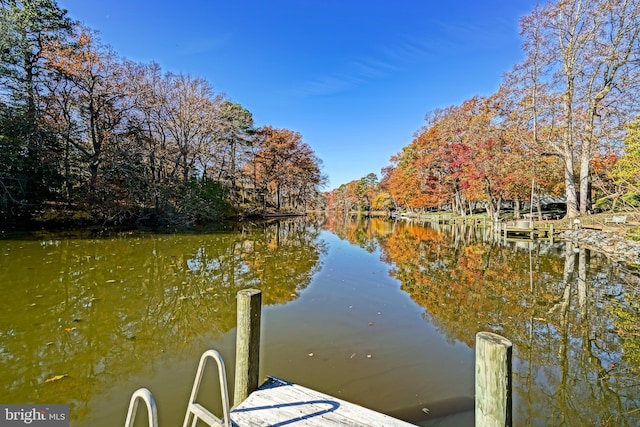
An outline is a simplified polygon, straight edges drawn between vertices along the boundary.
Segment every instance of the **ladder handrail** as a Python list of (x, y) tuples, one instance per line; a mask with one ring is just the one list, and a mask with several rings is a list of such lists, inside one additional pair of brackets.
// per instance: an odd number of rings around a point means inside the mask
[[(231, 427), (228, 391), (226, 377), (226, 373), (223, 360), (221, 356), (216, 350), (210, 349), (201, 356), (188, 405), (184, 420), (183, 427), (188, 427), (189, 421), (193, 415), (192, 427), (196, 426), (198, 419), (202, 420), (211, 426), (215, 423), (225, 427)], [(218, 369), (223, 413), (223, 418), (219, 419), (213, 414), (195, 401), (199, 390), (206, 362), (208, 358), (212, 358), (216, 361)]]
[(141, 400), (145, 403), (147, 410), (149, 427), (158, 427), (157, 414), (157, 410), (154, 398), (149, 390), (145, 388), (140, 388), (133, 393), (130, 402), (125, 423), (125, 427), (132, 427), (136, 417), (139, 401)]

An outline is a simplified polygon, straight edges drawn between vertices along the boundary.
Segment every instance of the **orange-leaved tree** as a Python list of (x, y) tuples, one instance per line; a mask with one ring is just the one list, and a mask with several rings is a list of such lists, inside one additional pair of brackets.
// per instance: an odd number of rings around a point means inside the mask
[(321, 171), (321, 161), (315, 154), (308, 144), (304, 143), (301, 134), (287, 129), (277, 129), (270, 126), (265, 126), (257, 129), (254, 139), (252, 157), (244, 167), (244, 174), (252, 183), (256, 196), (254, 202), (260, 202), (262, 210), (270, 206), (278, 210), (286, 203), (287, 207), (293, 209), (305, 208), (307, 202), (318, 197), (320, 189), (326, 182), (326, 177)]

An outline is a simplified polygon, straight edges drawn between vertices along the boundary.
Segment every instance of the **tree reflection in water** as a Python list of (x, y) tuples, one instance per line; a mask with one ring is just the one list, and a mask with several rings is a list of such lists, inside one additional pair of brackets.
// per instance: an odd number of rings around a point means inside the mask
[(427, 310), (426, 315), (452, 341), (459, 341), (473, 347), (476, 332), (491, 331), (509, 338), (514, 343), (514, 425), (555, 425), (584, 426), (601, 425), (634, 426), (640, 423), (640, 283), (638, 276), (608, 261), (605, 257), (568, 243), (513, 241), (505, 242), (492, 234), (491, 229), (426, 225), (407, 222), (390, 222), (375, 220), (335, 221), (330, 225), (338, 235), (366, 248), (380, 246), (384, 261), (393, 265), (392, 274), (400, 280), (402, 289)]
[[(111, 414), (94, 414), (100, 396), (126, 395), (157, 374), (153, 370), (166, 369), (190, 375), (201, 351), (235, 327), (236, 292), (252, 286), (262, 289), (265, 305), (284, 304), (298, 297), (321, 267), (326, 249), (320, 236), (321, 227), (373, 254), (378, 250), (405, 293), (425, 309), (424, 316), (451, 342), (473, 346), (477, 331), (492, 331), (507, 337), (514, 343), (514, 425), (638, 425), (640, 421), (640, 282), (637, 276), (587, 250), (559, 242), (502, 242), (484, 228), (434, 228), (413, 223), (324, 217), (318, 223), (302, 220), (246, 225), (217, 232), (178, 234), (118, 233), (111, 236), (67, 236), (47, 234), (13, 237), (6, 235), (0, 240), (0, 393), (1, 403), (70, 403), (72, 418), (82, 422), (91, 417), (109, 420)], [(361, 327), (381, 342), (401, 347), (405, 340), (419, 340), (389, 327), (387, 338), (383, 323)], [(332, 318), (336, 308), (319, 303), (339, 299), (322, 297), (323, 289), (313, 289), (316, 304), (286, 304), (304, 312), (318, 306), (329, 311), (316, 319)], [(172, 407), (169, 401), (190, 391), (158, 389), (168, 398), (159, 407), (161, 411), (185, 411), (177, 404)], [(330, 341), (327, 347), (344, 348), (342, 341), (334, 345), (335, 333), (315, 324), (309, 328)], [(375, 289), (379, 298), (387, 298), (384, 288), (357, 287), (353, 271), (368, 271), (347, 266), (351, 289)], [(324, 280), (343, 283), (337, 269)], [(362, 328), (344, 323), (344, 330), (362, 332)], [(345, 309), (340, 323), (355, 316)], [(108, 409), (124, 415), (126, 407)], [(361, 374), (374, 379), (375, 375), (363, 370)], [(343, 292), (338, 284), (329, 291)]]
[(151, 369), (155, 359), (198, 361), (200, 351), (218, 337), (234, 328), (236, 323), (236, 294), (241, 289), (252, 287), (262, 289), (264, 305), (281, 304), (295, 298), (310, 282), (324, 249), (318, 238), (319, 230), (303, 221), (283, 221), (239, 226), (231, 230), (209, 233), (165, 234), (131, 232), (116, 233), (110, 236), (69, 236), (46, 234), (6, 236), (0, 243), (0, 287), (3, 297), (0, 302), (0, 403), (70, 403), (72, 418), (80, 418), (90, 410), (87, 406), (90, 399), (117, 383)]

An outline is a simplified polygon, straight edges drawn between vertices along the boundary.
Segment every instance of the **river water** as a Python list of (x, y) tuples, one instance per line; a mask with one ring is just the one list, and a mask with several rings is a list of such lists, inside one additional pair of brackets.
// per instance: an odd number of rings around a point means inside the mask
[[(489, 331), (503, 335), (513, 342), (514, 375), (513, 380), (514, 425), (533, 426), (640, 425), (640, 278), (598, 254), (563, 243), (501, 241), (488, 228), (435, 228), (415, 223), (347, 219), (334, 217), (253, 224), (239, 224), (191, 233), (111, 232), (54, 233), (0, 234), (0, 403), (69, 403), (72, 426), (123, 426), (131, 392), (144, 385), (155, 395), (161, 426), (181, 425), (200, 354), (215, 347), (225, 358), (230, 387), (233, 383), (237, 291), (247, 288), (262, 289), (263, 306), (260, 374), (276, 376), (426, 426), (473, 426), (474, 342), (476, 332)], [(200, 402), (217, 408), (218, 397), (212, 369), (203, 384)]]

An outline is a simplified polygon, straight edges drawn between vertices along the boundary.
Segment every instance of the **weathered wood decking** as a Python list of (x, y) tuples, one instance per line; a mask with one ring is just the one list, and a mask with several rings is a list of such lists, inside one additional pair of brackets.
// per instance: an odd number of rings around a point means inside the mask
[(271, 377), (240, 404), (231, 411), (232, 426), (306, 426), (328, 427), (335, 426), (406, 427), (414, 425), (360, 406), (278, 378)]

